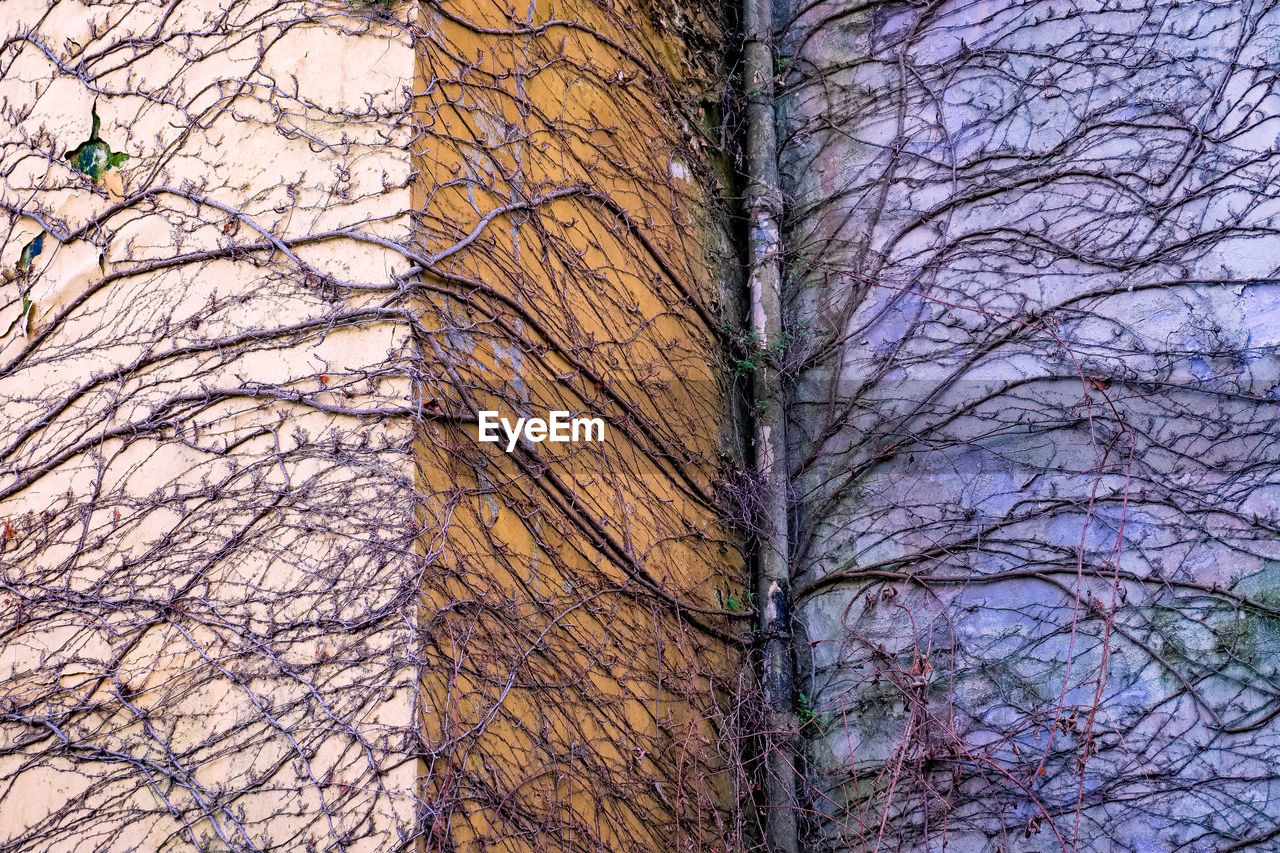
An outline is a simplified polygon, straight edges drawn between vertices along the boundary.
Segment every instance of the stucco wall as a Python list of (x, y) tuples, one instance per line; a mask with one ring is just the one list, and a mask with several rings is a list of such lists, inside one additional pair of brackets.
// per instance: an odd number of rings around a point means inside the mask
[[(424, 252), (441, 257), (423, 277), (422, 344), (432, 397), (443, 413), (493, 409), (512, 419), (558, 409), (607, 421), (607, 440), (595, 445), (524, 444), (513, 454), (477, 442), (469, 418), (429, 420), (421, 435), (427, 535), (439, 569), (426, 577), (424, 698), (430, 759), (424, 773), (429, 849), (557, 850), (732, 850), (744, 841), (740, 802), (749, 801), (737, 642), (747, 628), (746, 580), (735, 531), (722, 522), (718, 481), (739, 463), (720, 358), (731, 311), (732, 253), (706, 152), (717, 141), (707, 107), (720, 104), (719, 23), (711, 10), (679, 6), (577, 3), (520, 7), (484, 2), (433, 11), (422, 59), (422, 141)], [(479, 238), (454, 253), (455, 240), (479, 232)], [(495, 208), (512, 212), (486, 224)]]
[[(11, 850), (303, 849), (390, 850), (413, 833), (415, 800), (413, 662), (409, 642), (417, 570), (407, 340), (394, 296), (409, 261), (368, 237), (406, 242), (411, 229), (408, 142), (414, 54), (405, 26), (336, 4), (83, 4), (6, 3), (0, 71), (5, 225), (2, 329), (30, 299), (31, 315), (0, 340), (1, 605), (0, 844)], [(89, 138), (95, 103), (103, 141), (130, 158), (94, 182), (63, 157)], [(19, 252), (43, 230), (43, 251), (23, 270)]]
[[(741, 556), (715, 496), (736, 461), (720, 368), (731, 254), (708, 157), (716, 139), (718, 19), (674, 6), (449, 4), (240, 2), (156, 4), (6, 3), (0, 65), (5, 278), (0, 299), (0, 483), (0, 845), (6, 850), (730, 849), (740, 841), (749, 786), (741, 768), (738, 641), (748, 613)], [(524, 447), (514, 456), (475, 441), (475, 404), (488, 400), (507, 414), (546, 407), (601, 414), (611, 434), (602, 447)], [(93, 180), (64, 157), (89, 139), (95, 104), (103, 142), (129, 158)]]
[(1276, 383), (1278, 94), (1274, 66), (1280, 23), (1273, 8), (1244, 3), (954, 3), (858, 5), (831, 0), (779, 9), (782, 154), (790, 214), (787, 235), (793, 383), (792, 453), (798, 666), (808, 758), (804, 803), (823, 815), (808, 822), (813, 849), (1189, 851), (1271, 849), (1277, 834), (1277, 531)]

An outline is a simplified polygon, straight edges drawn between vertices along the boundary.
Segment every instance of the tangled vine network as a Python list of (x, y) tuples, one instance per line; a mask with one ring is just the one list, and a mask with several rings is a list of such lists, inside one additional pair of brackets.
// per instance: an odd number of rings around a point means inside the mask
[[(527, 4), (329, 0), (150, 4), (11, 1), (0, 46), (0, 199), (4, 212), (0, 347), (0, 850), (689, 851), (1265, 851), (1280, 845), (1280, 487), (1276, 191), (1280, 183), (1280, 11), (1267, 3), (1184, 0), (747, 1), (737, 10), (675, 2)], [(503, 446), (476, 441), (479, 411), (522, 416), (557, 410), (603, 418), (607, 442)], [(746, 322), (752, 266), (742, 195), (777, 217), (779, 316), (766, 341)], [(786, 600), (763, 631), (749, 575), (776, 557)], [(750, 421), (786, 432), (773, 478), (761, 480)], [(788, 671), (785, 714), (755, 684), (775, 663)], [(777, 197), (751, 194), (761, 155)]]
[(1274, 4), (1098, 0), (866, 3), (818, 0), (776, 8), (775, 55), (785, 218), (788, 345), (780, 358), (789, 394), (791, 561), (802, 782), (796, 793), (804, 849), (1003, 851), (1263, 851), (1280, 845), (1280, 672), (1280, 532), (1277, 367), (1280, 142), (1279, 11)]
[[(0, 306), (0, 851), (241, 850), (734, 850), (753, 842), (752, 686), (742, 649), (751, 614), (740, 528), (723, 495), (750, 495), (729, 406), (733, 381), (722, 361), (740, 307), (732, 297), (736, 269), (719, 178), (731, 171), (718, 19), (706, 9), (586, 3), (513, 11), (504, 4), (282, 0), (154, 3), (9, 2), (0, 52), (5, 277)], [(476, 412), (495, 408), (513, 416), (555, 408), (604, 418), (609, 442), (504, 448), (476, 442)]]

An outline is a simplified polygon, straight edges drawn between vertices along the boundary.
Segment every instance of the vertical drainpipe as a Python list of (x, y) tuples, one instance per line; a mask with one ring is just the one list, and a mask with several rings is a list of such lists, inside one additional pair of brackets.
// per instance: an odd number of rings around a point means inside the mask
[(781, 378), (773, 359), (782, 351), (781, 200), (774, 102), (773, 17), (772, 0), (742, 0), (744, 89), (747, 102), (747, 135), (745, 147), (749, 323), (755, 342), (768, 356), (754, 373), (753, 406), (756, 473), (764, 493), (758, 533), (756, 589), (762, 647), (762, 685), (766, 716), (764, 781), (766, 842), (770, 853), (798, 853), (796, 809), (796, 753), (791, 741), (795, 721), (792, 711), (793, 671), (790, 641), (788, 597), (789, 591), (788, 469)]

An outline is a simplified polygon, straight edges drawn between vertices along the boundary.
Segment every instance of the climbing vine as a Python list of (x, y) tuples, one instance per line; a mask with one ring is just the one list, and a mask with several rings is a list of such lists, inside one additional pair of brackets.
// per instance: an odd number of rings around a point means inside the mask
[[(504, 4), (308, 3), (13, 3), (0, 46), (0, 109), (6, 117), (0, 168), (5, 279), (0, 291), (0, 843), (4, 850), (736, 850), (753, 843), (752, 682), (743, 661), (753, 607), (724, 483), (745, 483), (734, 424), (722, 417), (730, 384), (722, 325), (738, 321), (725, 212), (732, 203), (709, 190), (722, 157), (706, 107), (720, 103), (718, 22), (699, 11), (658, 3), (624, 11), (591, 4), (513, 12)], [(611, 440), (601, 447), (518, 446), (512, 454), (476, 441), (476, 413), (486, 407), (514, 414), (557, 408), (606, 418)]]

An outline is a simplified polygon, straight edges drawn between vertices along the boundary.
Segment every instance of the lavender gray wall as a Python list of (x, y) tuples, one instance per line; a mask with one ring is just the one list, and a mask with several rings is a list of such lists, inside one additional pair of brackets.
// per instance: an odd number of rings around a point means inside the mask
[(778, 12), (781, 155), (787, 205), (785, 282), (790, 333), (794, 612), (804, 738), (808, 845), (813, 849), (986, 851), (1267, 851), (1280, 844), (1280, 553), (1277, 347), (1280, 337), (1280, 174), (1280, 13), (1273, 4), (1189, 2), (793, 2)]

